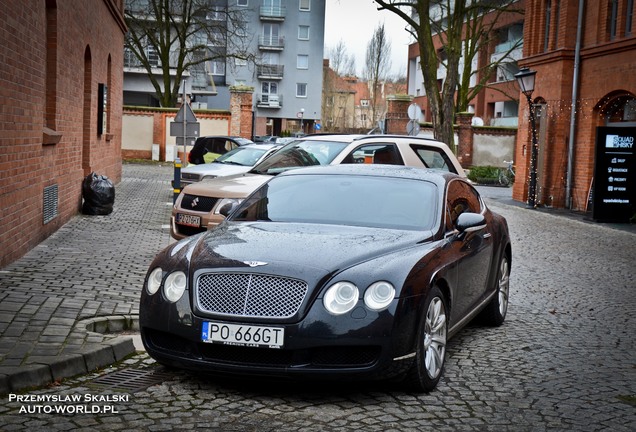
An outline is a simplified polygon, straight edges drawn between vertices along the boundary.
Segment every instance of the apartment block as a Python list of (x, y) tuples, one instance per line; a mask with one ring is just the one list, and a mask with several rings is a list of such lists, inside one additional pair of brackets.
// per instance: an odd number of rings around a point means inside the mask
[[(280, 135), (284, 133), (312, 133), (321, 116), (322, 68), (324, 38), (325, 0), (210, 0), (215, 8), (223, 8), (240, 11), (245, 21), (245, 32), (241, 35), (242, 43), (248, 44), (248, 50), (254, 57), (255, 61), (231, 57), (206, 62), (190, 69), (185, 84), (193, 109), (217, 109), (228, 110), (230, 106), (230, 87), (253, 88), (253, 135)], [(150, 86), (146, 73), (134, 64), (135, 59), (131, 58), (124, 71), (124, 105), (156, 105), (153, 95), (154, 89)], [(221, 38), (209, 38), (208, 45), (213, 49), (223, 49), (223, 45), (229, 43)], [(224, 14), (210, 15), (209, 20), (220, 19)]]

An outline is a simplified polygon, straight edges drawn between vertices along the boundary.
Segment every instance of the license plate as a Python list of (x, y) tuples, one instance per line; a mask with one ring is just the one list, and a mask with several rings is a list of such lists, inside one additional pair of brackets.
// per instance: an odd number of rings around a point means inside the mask
[(176, 216), (176, 223), (182, 225), (190, 226), (195, 227), (200, 227), (201, 224), (201, 220), (200, 216), (196, 216), (178, 213)]
[(210, 343), (220, 343), (229, 345), (276, 348), (282, 348), (284, 340), (284, 328), (278, 327), (270, 327), (246, 325), (240, 325), (210, 322), (204, 322), (202, 330), (202, 341)]

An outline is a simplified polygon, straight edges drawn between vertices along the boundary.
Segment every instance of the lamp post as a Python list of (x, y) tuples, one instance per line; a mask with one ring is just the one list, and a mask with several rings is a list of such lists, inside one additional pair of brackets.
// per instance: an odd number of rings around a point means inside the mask
[(524, 67), (515, 75), (522, 93), (526, 96), (529, 108), (529, 112), (530, 120), (532, 145), (531, 150), (530, 173), (530, 180), (528, 192), (527, 204), (529, 208), (536, 208), (537, 188), (537, 170), (538, 148), (538, 143), (536, 129), (536, 121), (535, 112), (531, 97), (534, 90), (536, 71)]
[(303, 108), (301, 108), (300, 113), (300, 125), (301, 133), (305, 134), (304, 133), (304, 113), (305, 109)]

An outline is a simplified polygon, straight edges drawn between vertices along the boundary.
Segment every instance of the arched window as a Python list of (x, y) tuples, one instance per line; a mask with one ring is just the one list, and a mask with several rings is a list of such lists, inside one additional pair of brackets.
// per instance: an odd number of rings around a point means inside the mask
[(609, 101), (603, 109), (605, 116), (606, 125), (623, 126), (636, 126), (636, 98), (631, 95), (622, 95), (624, 96), (619, 96)]

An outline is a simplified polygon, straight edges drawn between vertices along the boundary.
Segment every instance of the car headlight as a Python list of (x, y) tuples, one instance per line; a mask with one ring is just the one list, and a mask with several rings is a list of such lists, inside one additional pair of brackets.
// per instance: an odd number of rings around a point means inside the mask
[(147, 290), (148, 294), (153, 295), (158, 291), (160, 287), (162, 282), (163, 272), (161, 268), (157, 266), (150, 274), (147, 281)]
[(221, 209), (228, 204), (230, 204), (232, 208), (232, 209), (239, 205), (243, 200), (244, 199), (230, 198), (222, 198), (224, 199), (220, 199), (214, 210), (214, 214), (220, 214)]
[(325, 294), (323, 300), (324, 307), (331, 313), (335, 315), (340, 315), (351, 311), (355, 306), (358, 300), (359, 292), (358, 288), (353, 284), (349, 282), (338, 282), (330, 287)]
[(377, 281), (366, 289), (364, 296), (364, 301), (366, 306), (370, 309), (376, 311), (380, 311), (388, 307), (395, 295), (395, 288), (389, 282), (383, 281)]
[(163, 290), (164, 295), (167, 300), (171, 302), (176, 302), (180, 299), (184, 292), (187, 284), (187, 278), (184, 272), (180, 271), (175, 271), (177, 272), (170, 273), (166, 278)]

